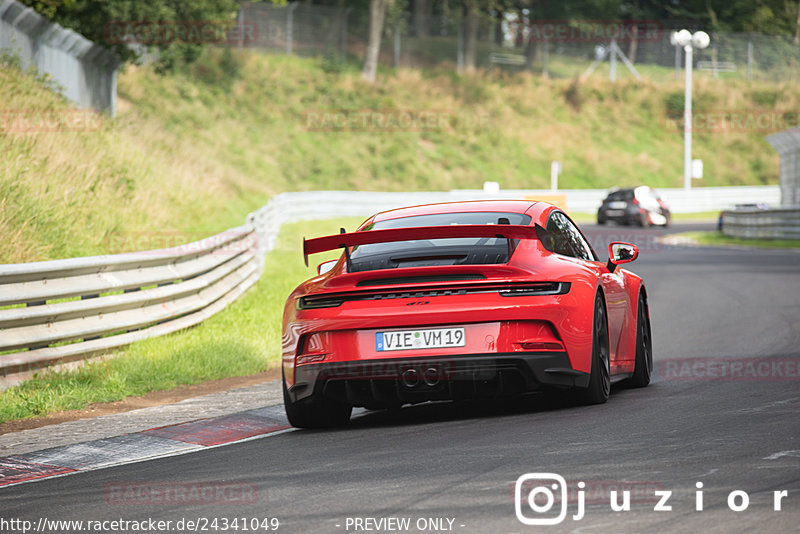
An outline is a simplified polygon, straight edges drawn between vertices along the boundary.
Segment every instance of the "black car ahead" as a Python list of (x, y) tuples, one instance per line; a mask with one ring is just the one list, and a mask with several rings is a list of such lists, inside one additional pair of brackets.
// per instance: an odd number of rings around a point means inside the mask
[(644, 227), (652, 225), (668, 226), (671, 220), (671, 214), (667, 205), (657, 192), (657, 191), (647, 186), (641, 186), (634, 188), (616, 189), (609, 192), (598, 210), (597, 217), (597, 223), (602, 225), (609, 221), (624, 225), (637, 224)]

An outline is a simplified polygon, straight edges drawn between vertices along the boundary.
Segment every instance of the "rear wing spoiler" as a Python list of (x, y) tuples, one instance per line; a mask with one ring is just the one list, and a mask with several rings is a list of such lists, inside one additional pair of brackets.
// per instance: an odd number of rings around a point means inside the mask
[(548, 233), (540, 226), (513, 225), (501, 224), (485, 224), (481, 225), (457, 225), (416, 227), (383, 229), (345, 233), (303, 240), (303, 251), (305, 263), (308, 267), (308, 255), (343, 248), (347, 251), (347, 247), (369, 244), (405, 241), (451, 238), (477, 238), (481, 237), (513, 239), (541, 239)]

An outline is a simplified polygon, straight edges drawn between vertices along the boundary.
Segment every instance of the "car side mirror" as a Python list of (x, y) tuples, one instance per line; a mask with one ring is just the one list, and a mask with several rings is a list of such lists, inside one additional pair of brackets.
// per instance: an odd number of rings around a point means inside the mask
[(333, 260), (329, 260), (322, 263), (318, 265), (317, 270), (318, 274), (321, 275), (326, 273), (330, 271), (335, 265), (338, 261), (338, 258)]
[(631, 262), (637, 259), (640, 251), (636, 245), (624, 242), (611, 242), (608, 251), (609, 253), (608, 268), (610, 272), (614, 271), (617, 265)]

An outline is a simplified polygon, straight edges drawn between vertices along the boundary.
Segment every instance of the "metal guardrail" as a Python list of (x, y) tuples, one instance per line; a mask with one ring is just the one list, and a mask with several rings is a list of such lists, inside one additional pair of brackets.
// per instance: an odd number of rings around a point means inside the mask
[(490, 53), (489, 56), (489, 62), (492, 64), (500, 64), (520, 66), (525, 64), (526, 59), (524, 55), (518, 54)]
[(121, 62), (119, 57), (102, 46), (94, 43), (78, 33), (52, 22), (17, 0), (0, 0), (0, 52), (7, 51), (19, 57), (23, 70), (33, 67), (41, 74), (49, 74), (63, 89), (62, 94), (80, 107), (106, 111), (113, 117), (116, 110), (116, 98), (117, 70)]
[(722, 211), (722, 224), (721, 228), (723, 235), (734, 237), (758, 239), (800, 239), (800, 207), (796, 208), (748, 209)]
[(734, 62), (720, 61), (722, 62), (711, 61), (705, 60), (707, 61), (698, 61), (697, 66), (698, 69), (701, 70), (716, 72), (736, 72), (737, 68), (736, 64)]
[(18, 264), (0, 265), (0, 385), (10, 385), (45, 367), (81, 359), (140, 340), (169, 333), (198, 323), (222, 309), (255, 283), (260, 275), (255, 228), (247, 224), (197, 242), (165, 249), (100, 256)]

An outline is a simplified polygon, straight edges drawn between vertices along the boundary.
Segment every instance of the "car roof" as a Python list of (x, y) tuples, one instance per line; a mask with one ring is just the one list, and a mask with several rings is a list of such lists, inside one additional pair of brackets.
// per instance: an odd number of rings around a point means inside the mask
[(502, 212), (523, 214), (540, 202), (524, 200), (477, 200), (473, 201), (465, 201), (422, 205), (400, 208), (377, 213), (372, 220), (376, 222), (393, 219), (423, 215), (446, 213), (475, 212)]

